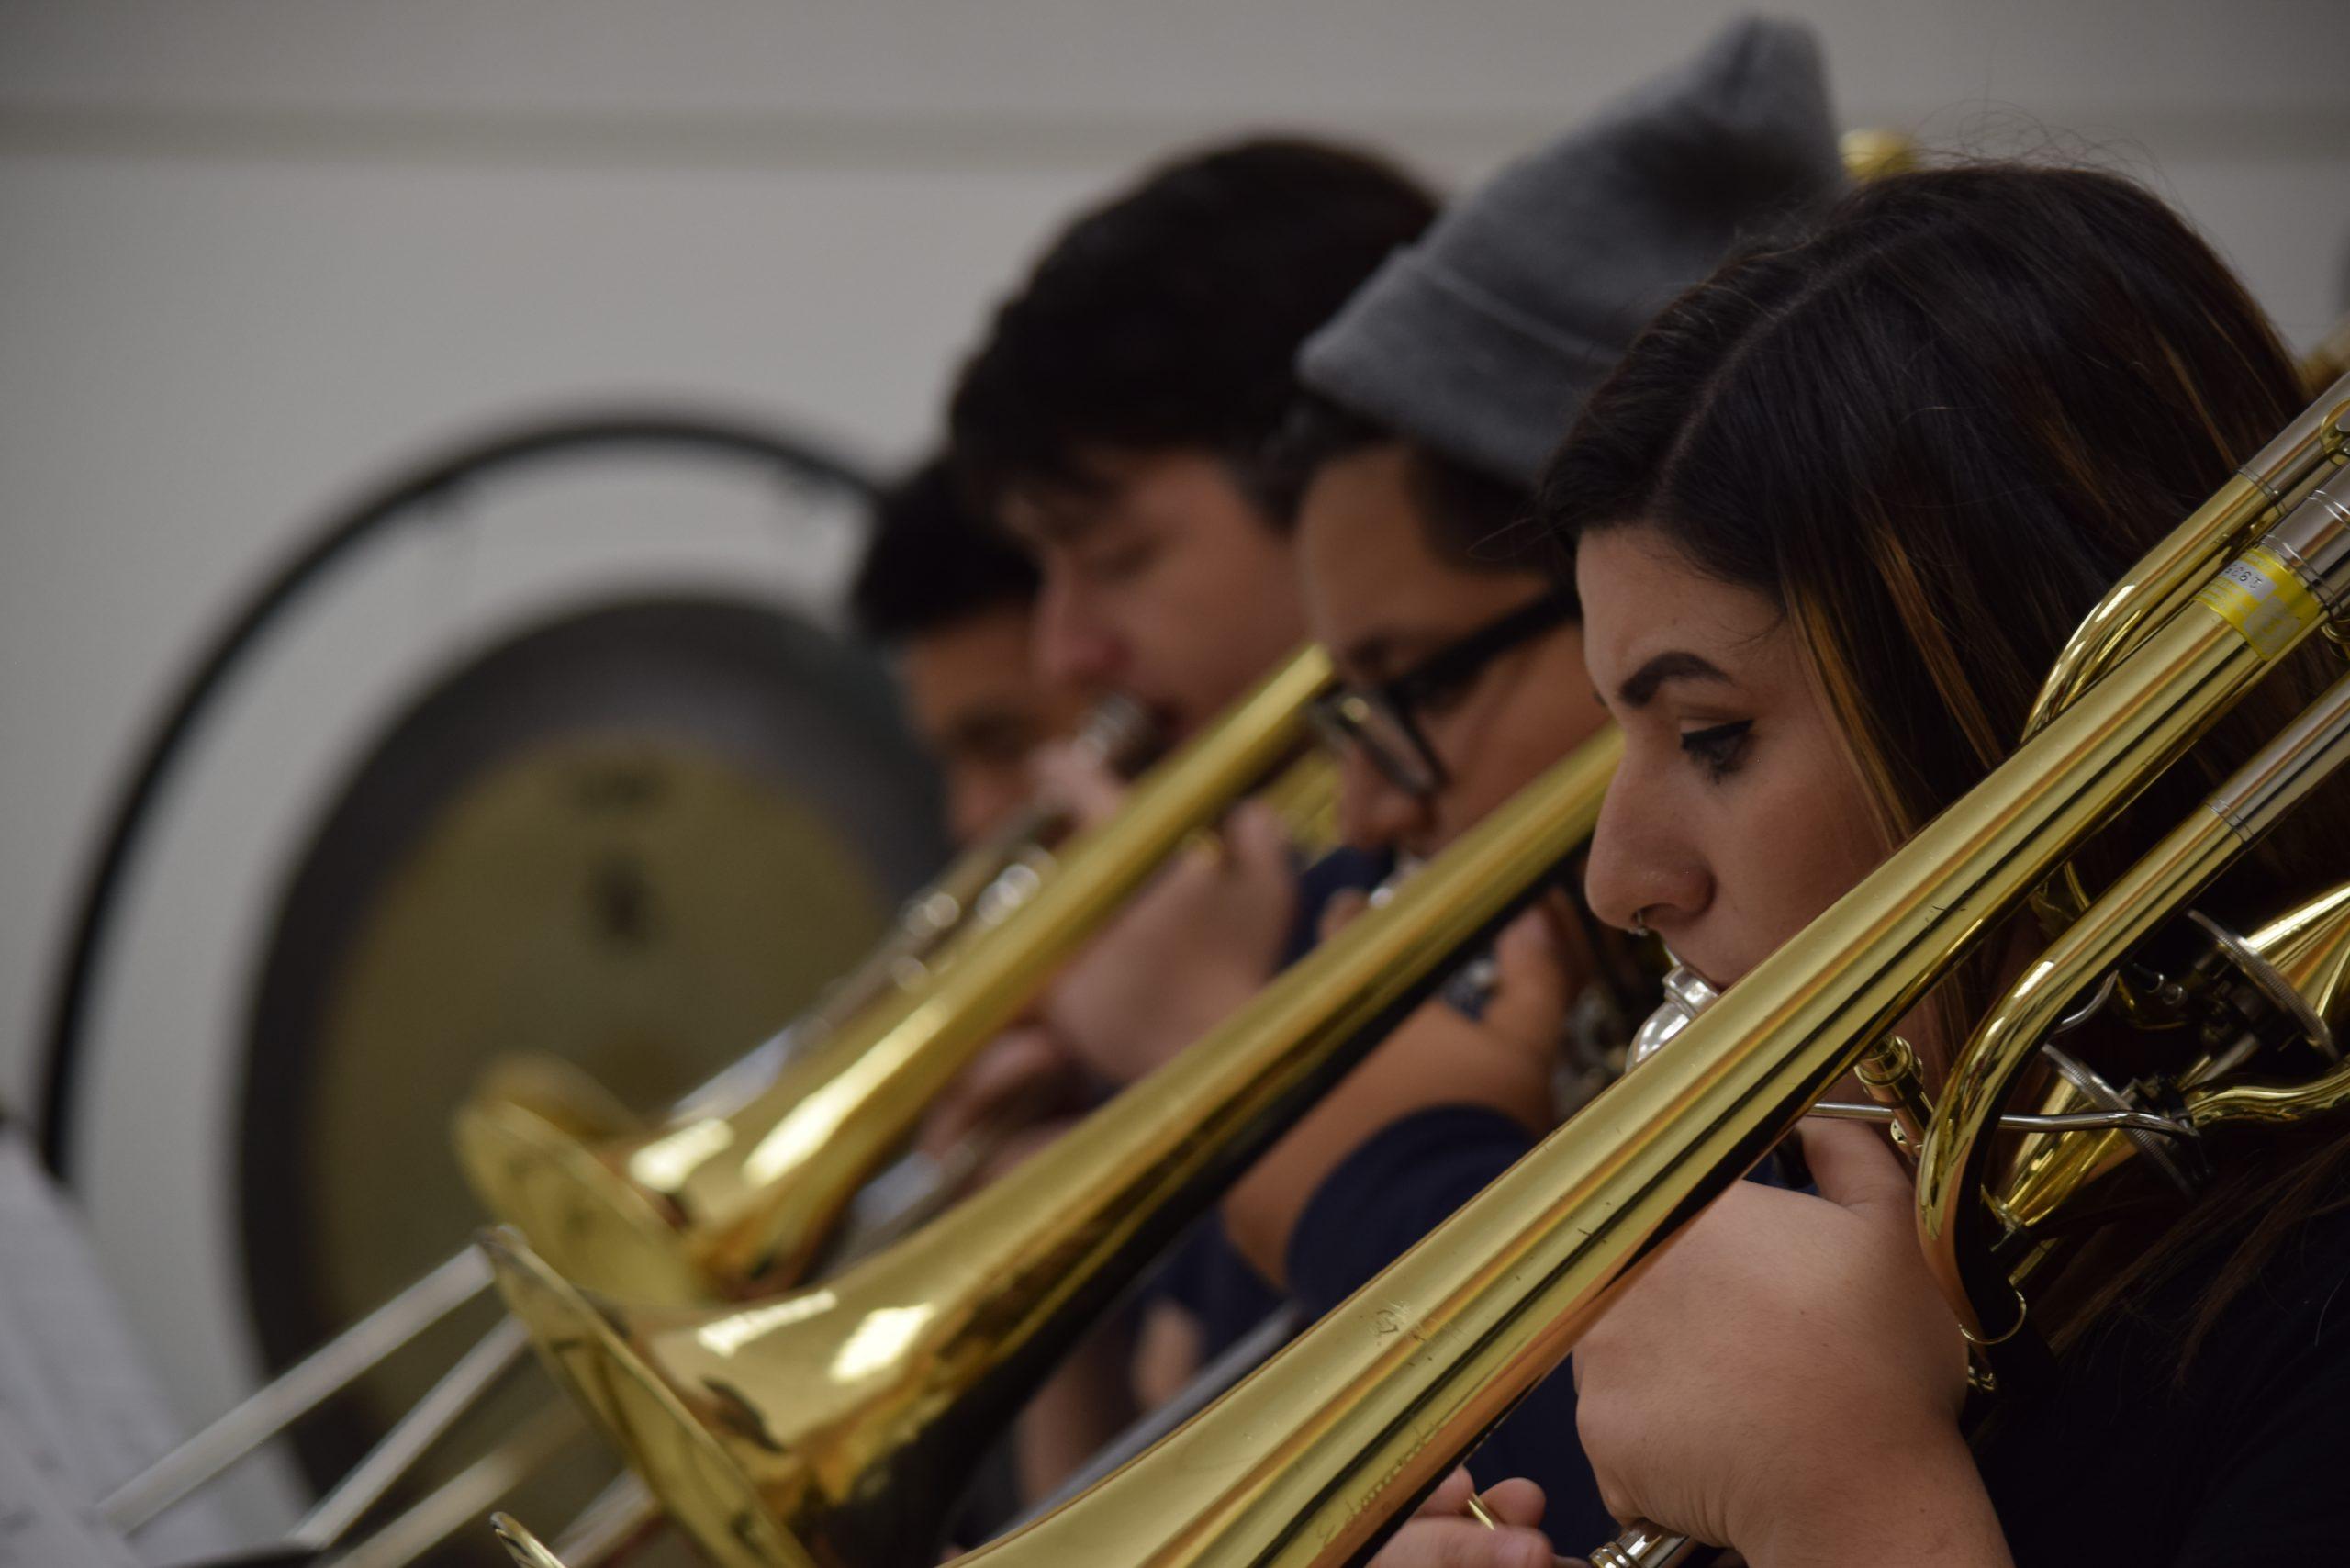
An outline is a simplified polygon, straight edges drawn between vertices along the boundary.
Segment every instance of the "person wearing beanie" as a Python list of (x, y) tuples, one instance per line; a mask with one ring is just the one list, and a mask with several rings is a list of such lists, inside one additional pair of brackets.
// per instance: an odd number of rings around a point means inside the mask
[[(1308, 628), (1335, 655), (1346, 687), (1324, 710), (1342, 760), (1341, 823), (1352, 846), (1435, 854), (1604, 722), (1583, 671), (1578, 606), (1525, 536), (1538, 476), (1575, 412), (1650, 319), (1737, 247), (1801, 225), (1845, 186), (1818, 44), (1806, 28), (1751, 19), (1732, 25), (1691, 59), (1458, 200), (1418, 242), (1397, 252), (1300, 353), (1301, 398), (1268, 456), (1270, 492), (1293, 532)], [(1563, 893), (1521, 918), (1497, 945), (1497, 985), (1474, 1021), (1444, 998), (1423, 1007), (1240, 1180), (1221, 1208), (1226, 1232), (1250, 1263), (1283, 1288), (1310, 1317), (1326, 1312), (1527, 1151), (1554, 1122), (1553, 1067), (1577, 991), (1605, 980), (1576, 902)], [(1542, 1484), (1558, 1540), (1613, 1535), (1586, 1464), (1557, 1434), (1572, 1429), (1572, 1386), (1560, 1377), (1488, 1439), (1477, 1468)]]
[[(1785, 230), (1824, 208), (1846, 185), (1817, 40), (1801, 26), (1751, 18), (1732, 24), (1690, 61), (1504, 171), (1455, 205), (1421, 241), (1397, 254), (1301, 353), (1302, 398), (1272, 457), (1294, 531), (1309, 625), (1337, 663), (1345, 686), (1324, 708), (1342, 762), (1341, 827), (1355, 847), (1432, 856), (1599, 728), (1605, 716), (1583, 675), (1578, 605), (1525, 537), (1538, 476), (1577, 409), (1648, 319), (1738, 246)], [(1505, 937), (1483, 1028), (1468, 1029), (1439, 1002), (1398, 1032), (1239, 1183), (1223, 1209), (1228, 1229), (1254, 1264), (1317, 1310), (1333, 1305), (1516, 1158), (1552, 1121), (1551, 1067), (1572, 997), (1596, 988), (1584, 1014), (1625, 1013), (1570, 898), (1563, 893)]]
[(1528, 493), (1580, 405), (1651, 319), (1737, 245), (1819, 210), (1845, 181), (1817, 38), (1801, 25), (1750, 17), (1730, 24), (1684, 65), (1643, 85), (1572, 132), (1509, 165), (1446, 213), (1420, 241), (1396, 252), (1300, 353), (1297, 377), (1307, 391), (1449, 462)]

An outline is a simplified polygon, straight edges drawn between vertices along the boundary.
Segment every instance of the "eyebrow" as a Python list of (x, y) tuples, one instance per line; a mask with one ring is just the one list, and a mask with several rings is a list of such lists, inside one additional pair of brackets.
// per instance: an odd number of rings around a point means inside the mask
[(1672, 650), (1654, 655), (1618, 686), (1618, 699), (1626, 708), (1643, 708), (1667, 681), (1690, 680), (1732, 684), (1730, 678), (1715, 665), (1693, 653), (1683, 650)]

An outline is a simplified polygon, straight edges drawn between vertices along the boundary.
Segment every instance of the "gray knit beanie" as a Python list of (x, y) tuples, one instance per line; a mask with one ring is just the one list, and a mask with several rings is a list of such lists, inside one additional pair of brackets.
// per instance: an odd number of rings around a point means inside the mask
[(1845, 184), (1817, 40), (1807, 27), (1752, 18), (1734, 22), (1686, 64), (1639, 89), (1579, 129), (1513, 164), (1453, 206), (1418, 242), (1397, 252), (1302, 349), (1297, 367), (1303, 385), (1352, 412), (1472, 468), (1530, 490), (1583, 399), (1613, 366), (1638, 330), (1682, 290), (1705, 276), (1740, 240), (1822, 205)]

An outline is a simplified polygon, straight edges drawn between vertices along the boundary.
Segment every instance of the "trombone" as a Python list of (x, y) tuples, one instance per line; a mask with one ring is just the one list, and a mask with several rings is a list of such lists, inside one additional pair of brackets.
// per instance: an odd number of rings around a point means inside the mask
[(981, 1449), (1051, 1369), (1074, 1330), (1106, 1309), (1123, 1287), (1253, 1157), (1441, 980), (1451, 959), (1515, 914), (1588, 835), (1623, 743), (1610, 727), (1421, 869), (1382, 907), (1367, 913), (1281, 975), (1222, 1025), (938, 1222), (817, 1285), (741, 1307), (688, 1311), (622, 1305), (577, 1289), (509, 1232), (485, 1236), (504, 1294), (554, 1372), (629, 1454), (671, 1515), (716, 1561), (736, 1567), (772, 1562), (866, 1568), (934, 1562), (951, 1506)]
[[(1991, 1385), (2033, 1368), (2018, 1289), (2053, 1244), (2047, 1219), (2150, 1146), (2195, 1155), (2210, 1127), (2294, 1120), (2350, 1102), (2350, 1068), (2325, 1054), (2350, 995), (2350, 883), (2240, 936), (2185, 911), (2213, 878), (2350, 758), (2350, 676), (2337, 681), (2081, 914), (1975, 1031), (1936, 1103), (1895, 1025), (2239, 698), (2315, 634), (2340, 642), (2350, 624), (2350, 485), (2328, 478), (2350, 449), (2350, 378), (2344, 379), (2115, 588), (2068, 647), (2033, 734), (1998, 767), (1726, 994), (1686, 997), (1659, 1048), (1428, 1238), (1207, 1411), (1076, 1500), (968, 1558), (979, 1568), (1324, 1568), (1360, 1561), (1516, 1401), (1568, 1354), (1632, 1271), (1789, 1132), (1853, 1068), (1918, 1162), (1919, 1230)], [(500, 1280), (552, 1361), (678, 1518), (728, 1568), (894, 1568), (908, 1547), (834, 1529), (821, 1493), (857, 1482), (904, 1508), (928, 1476), (856, 1446), (794, 1471), (807, 1439), (788, 1319), (831, 1311), (803, 1296), (711, 1319), (643, 1316), (592, 1302), (501, 1247)], [(2062, 1058), (2039, 1114), (2008, 1119), (2002, 1108), (2019, 1070), (2085, 994), (2100, 1002), (2121, 957), (2159, 976), (2147, 996), (2185, 1016), (2232, 1024), (2154, 1097), (2117, 1089)], [(829, 1342), (834, 1370), (860, 1369), (864, 1351), (969, 1357), (974, 1393), (926, 1413), (933, 1428), (954, 1432), (984, 1405), (985, 1323), (940, 1339), (916, 1303), (867, 1302), (853, 1333)], [(1656, 1564), (1688, 1542), (1644, 1522), (1592, 1555), (1595, 1564)], [(1985, 1135), (2019, 1120), (2030, 1134), (2022, 1160), (1991, 1184)], [(1037, 1182), (1023, 1199), (1085, 1206)], [(856, 1434), (853, 1406), (814, 1430)], [(1555, 777), (1528, 789), (1509, 813), (1556, 790)], [(2184, 930), (2183, 947), (2144, 940)]]
[[(2140, 623), (2100, 672), (1997, 770), (1564, 1128), (1226, 1399), (1085, 1497), (971, 1559), (990, 1568), (1052, 1563), (1326, 1567), (1356, 1560), (1533, 1384), (1570, 1351), (1628, 1272), (1773, 1146), (1846, 1070), (1895, 1053), (1887, 1032), (1956, 962), (2241, 693), (2323, 626), (2337, 639), (2350, 613), (2350, 500), (2309, 485), (2350, 440), (2350, 380), (2344, 381), (2263, 457), (2301, 438), (2300, 456), (2247, 471), (2266, 498), (2199, 512), (2212, 532), (2257, 534), (2165, 620)], [(2209, 983), (2260, 1022), (2257, 1047), (2189, 1085), (2188, 1107), (2163, 1135), (2182, 1142), (2227, 1119), (2308, 1114), (2350, 1095), (2340, 1066), (2291, 1088), (2233, 1078), (2245, 1063), (2288, 1052), (2319, 1002), (2339, 1005), (2350, 900), (2338, 889), (2258, 933), (2268, 944), (2215, 943), (2250, 960)], [(2350, 755), (2350, 683), (2338, 682), (2091, 908), (2100, 932), (2166, 917)], [(1965, 1132), (1989, 1125), (1979, 1029), (1923, 1127), (1920, 1172), (1969, 1170)], [(1920, 1225), (1933, 1237), (1941, 1213), (1999, 1205), (1994, 1193), (1921, 1179)], [(2085, 935), (2045, 989), (2075, 998), (2121, 938)], [(1595, 1563), (1657, 1562), (1682, 1540), (1647, 1525), (1593, 1555)], [(2145, 1113), (2127, 1107), (2080, 1111), (2094, 1140)], [(1913, 1063), (1880, 1074), (1897, 1103), (1922, 1096)], [(2133, 576), (2152, 588), (2175, 587), (2149, 558)]]
[(811, 1270), (854, 1195), (911, 1135), (927, 1106), (986, 1042), (1016, 1018), (1058, 968), (1170, 857), (1241, 796), (1276, 774), (1301, 748), (1306, 707), (1333, 679), (1327, 655), (1309, 645), (1268, 677), (1219, 722), (1138, 785), (1117, 818), (1073, 844), (1053, 879), (985, 939), (949, 949), (950, 960), (822, 1039), (755, 1095), (726, 1112), (681, 1118), (644, 1135), (589, 1142), (520, 1100), (478, 1100), (460, 1112), (453, 1136), (467, 1175), (491, 1214), (518, 1227), (568, 1276), (635, 1300), (678, 1304), (740, 1296), (796, 1282)]
[[(1058, 811), (1037, 806), (958, 857), (935, 881), (906, 902), (872, 954), (825, 992), (809, 1013), (679, 1102), (672, 1123), (696, 1120), (750, 1100), (789, 1063), (899, 994), (930, 980), (966, 948), (977, 949), (1050, 882), (1069, 821)], [(100, 1500), (97, 1513), (113, 1529), (129, 1535), (337, 1394), (487, 1287), (490, 1273), (469, 1247), (459, 1251)], [(587, 1077), (554, 1058), (499, 1062), (486, 1074), (476, 1102), (525, 1108), (534, 1126), (588, 1146), (643, 1133), (643, 1124)], [(440, 1418), (403, 1420), (367, 1462), (374, 1479), (353, 1475), (297, 1532), (340, 1529), (406, 1466), (391, 1462), (432, 1442), (478, 1391), (504, 1373), (520, 1351), (517, 1343), (501, 1357), (485, 1351), (456, 1371), (437, 1391)], [(1113, 698), (1096, 708), (1073, 742), (1118, 772), (1132, 772), (1157, 745), (1149, 720), (1132, 703)], [(1203, 799), (1198, 810), (1211, 813), (1221, 802)]]

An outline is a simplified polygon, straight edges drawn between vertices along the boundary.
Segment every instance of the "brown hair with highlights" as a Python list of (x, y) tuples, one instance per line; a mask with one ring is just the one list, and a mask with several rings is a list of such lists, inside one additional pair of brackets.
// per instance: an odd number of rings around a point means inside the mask
[[(1792, 620), (1874, 801), (1886, 842), (1898, 842), (1971, 787), (2013, 749), (2035, 694), (2068, 636), (2105, 588), (2284, 425), (2303, 398), (2276, 333), (2214, 252), (2158, 200), (2128, 181), (2095, 171), (1987, 163), (1918, 172), (1863, 186), (1799, 241), (1736, 257), (1662, 314), (1590, 402), (1546, 476), (1537, 518), (1568, 551), (1583, 533), (1628, 526), (1657, 528), (1699, 572), (1772, 597)], [(2338, 1126), (2326, 1126), (2233, 1163), (2133, 1279), (2264, 1221), (2221, 1271), (2188, 1339), (2197, 1339), (2293, 1218), (2333, 1200), (2344, 1166)], [(2264, 684), (2080, 857), (2092, 887), (2109, 879), (2323, 687), (2328, 672), (2313, 646)], [(2350, 873), (2350, 796), (2339, 779), (2222, 879), (2200, 906), (2224, 919), (2257, 918)], [(1953, 1042), (1992, 1000), (2002, 944), (1993, 943), (1934, 998)]]

